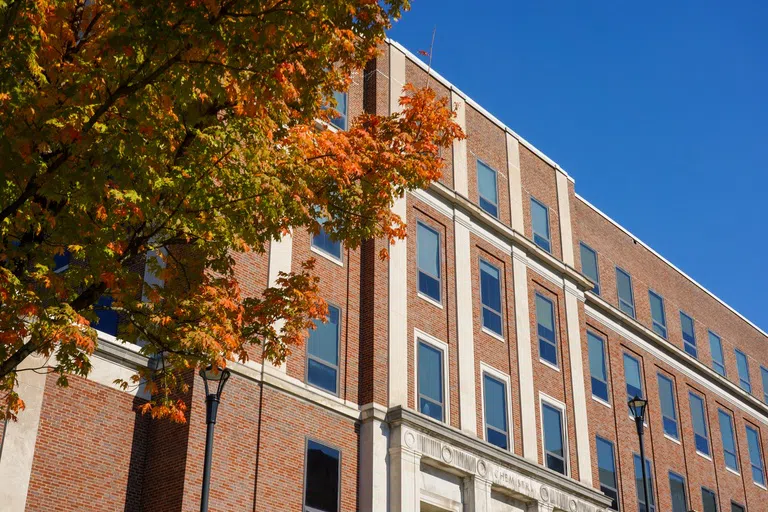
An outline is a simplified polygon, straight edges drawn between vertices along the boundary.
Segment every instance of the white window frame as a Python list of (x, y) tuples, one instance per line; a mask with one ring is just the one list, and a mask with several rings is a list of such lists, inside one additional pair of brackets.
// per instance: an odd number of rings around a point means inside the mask
[(565, 474), (562, 476), (570, 476), (571, 473), (568, 428), (567, 407), (564, 403), (542, 392), (539, 392), (539, 410), (542, 466), (548, 469), (546, 465), (546, 454), (543, 415), (543, 408), (544, 404), (559, 409), (561, 413), (563, 445), (565, 462)]
[(434, 348), (441, 351), (443, 358), (441, 367), (443, 380), (444, 412), (442, 424), (450, 425), (450, 398), (449, 373), (448, 369), (450, 358), (449, 345), (441, 340), (414, 327), (414, 339), (413, 343), (414, 355), (414, 398), (415, 412), (434, 421), (439, 421), (420, 412), (419, 397), (418, 374), (419, 367), (418, 354), (418, 345), (420, 341), (432, 346)]
[(481, 391), (482, 415), (483, 434), (483, 438), (487, 443), (486, 434), (485, 394), (485, 387), (483, 381), (484, 373), (504, 383), (505, 387), (507, 416), (508, 436), (508, 451), (514, 453), (514, 441), (512, 417), (512, 403), (511, 384), (509, 375), (502, 372), (484, 362), (480, 361)]

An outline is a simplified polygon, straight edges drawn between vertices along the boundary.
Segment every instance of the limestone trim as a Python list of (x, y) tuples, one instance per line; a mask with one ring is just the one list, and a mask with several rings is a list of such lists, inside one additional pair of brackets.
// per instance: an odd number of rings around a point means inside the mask
[[(396, 458), (401, 452), (406, 452), (421, 460), (461, 476), (480, 479), (479, 484), (488, 481), (492, 486), (521, 501), (554, 506), (554, 510), (590, 512), (604, 512), (610, 504), (610, 500), (600, 492), (520, 457), (488, 445), (479, 440), (460, 431), (414, 413), (399, 407), (390, 410), (387, 416), (392, 431), (390, 457)], [(394, 475), (394, 480), (403, 477)], [(393, 459), (393, 469), (397, 462)]]
[(556, 183), (558, 207), (559, 222), (561, 241), (562, 259), (565, 264), (575, 268), (575, 261), (570, 203), (568, 181), (563, 174), (557, 173), (556, 178)]
[(685, 352), (643, 325), (628, 316), (592, 292), (586, 292), (586, 314), (623, 337), (644, 349), (707, 388), (759, 420), (768, 425), (768, 406), (733, 383), (720, 375), (700, 361), (691, 357)]
[[(442, 353), (442, 362), (441, 366), (442, 374), (442, 383), (444, 403), (443, 404), (443, 422), (450, 424), (451, 415), (450, 384), (449, 380), (450, 374), (448, 367), (450, 359), (449, 345), (445, 342), (421, 330), (414, 328), (413, 344), (414, 364), (414, 402), (416, 410), (419, 410), (418, 368), (419, 364), (418, 351), (419, 342), (422, 342), (433, 347)], [(472, 390), (473, 394), (475, 389), (473, 380)], [(476, 435), (476, 430), (471, 434)], [(473, 399), (472, 403), (475, 403)]]
[[(453, 163), (454, 189), (460, 194), (466, 197), (469, 195), (468, 190), (467, 142), (466, 138), (461, 140), (454, 140), (452, 149)], [(466, 104), (464, 98), (455, 91), (451, 91), (451, 101), (456, 113), (455, 121), (462, 129), (466, 134)]]
[[(270, 244), (268, 264), (268, 283), (269, 287), (276, 286), (280, 273), (290, 273), (292, 268), (292, 235), (288, 233), (282, 236), (279, 240), (272, 240)], [(274, 325), (277, 332), (281, 332), (284, 324), (284, 320), (277, 320)], [(282, 364), (275, 367), (280, 369), (283, 373), (287, 371), (287, 364)]]
[(504, 383), (505, 387), (506, 411), (507, 411), (506, 418), (508, 429), (507, 435), (508, 437), (508, 450), (514, 454), (514, 435), (512, 410), (513, 406), (510, 376), (499, 370), (484, 362), (480, 362), (480, 382), (482, 413), (483, 439), (487, 442), (485, 429), (486, 423), (485, 393), (485, 389), (483, 377), (486, 373), (493, 378)]
[(508, 182), (509, 188), (510, 214), (512, 229), (520, 233), (524, 233), (524, 223), (522, 183), (520, 164), (519, 141), (507, 132), (506, 135), (507, 157)]
[(473, 313), (472, 270), (470, 231), (464, 224), (457, 220), (465, 214), (456, 211), (456, 220), (454, 229), (456, 286), (456, 306), (458, 343), (459, 403), (460, 423), (462, 430), (476, 435), (476, 392)]

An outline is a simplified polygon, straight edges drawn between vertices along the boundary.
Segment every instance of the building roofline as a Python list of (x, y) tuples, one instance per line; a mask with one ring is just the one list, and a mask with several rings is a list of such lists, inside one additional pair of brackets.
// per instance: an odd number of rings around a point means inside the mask
[(709, 290), (668, 260), (613, 219), (577, 193), (576, 192), (575, 197), (623, 232), (658, 258), (702, 290), (707, 294), (725, 307), (765, 337), (768, 337), (768, 333), (763, 330)]

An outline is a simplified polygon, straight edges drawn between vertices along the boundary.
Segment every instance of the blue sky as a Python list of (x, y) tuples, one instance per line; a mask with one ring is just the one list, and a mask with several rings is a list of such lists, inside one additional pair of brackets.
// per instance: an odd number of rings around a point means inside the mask
[(413, 52), (429, 49), (433, 27), (437, 26), (432, 65), (443, 76), (558, 163), (576, 180), (576, 191), (763, 329), (768, 330), (768, 49), (768, 1), (721, 1), (635, 2), (592, 0), (584, 2), (544, 0), (527, 2), (503, 0), (468, 1), (452, 0), (414, 0), (412, 8), (388, 34)]

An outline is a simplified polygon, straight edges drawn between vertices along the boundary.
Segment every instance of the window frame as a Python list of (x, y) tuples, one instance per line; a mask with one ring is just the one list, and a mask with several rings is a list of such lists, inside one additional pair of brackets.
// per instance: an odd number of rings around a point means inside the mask
[[(731, 500), (731, 512), (746, 512), (746, 510), (745, 506), (733, 500)], [(735, 507), (739, 507), (737, 509), (733, 508)]]
[[(650, 503), (647, 503), (645, 509), (649, 512), (658, 512), (654, 488), (653, 465), (650, 458), (646, 457), (645, 461), (646, 467), (647, 486), (650, 493), (649, 499)], [(636, 460), (641, 459), (641, 471), (643, 462), (639, 453), (633, 452), (633, 478), (635, 481), (635, 487), (638, 509), (640, 509), (641, 503), (641, 495), (640, 490), (638, 487), (638, 481), (636, 465)]]
[[(558, 331), (557, 312), (554, 300), (547, 297), (539, 291), (535, 291), (534, 296), (534, 314), (536, 322), (537, 348), (540, 362), (560, 372), (560, 355)], [(551, 306), (553, 329), (554, 341), (552, 342), (541, 337), (538, 331), (539, 322), (538, 318), (537, 297), (539, 297)], [(554, 345), (555, 351), (555, 363), (545, 359), (542, 357), (541, 346), (542, 340), (545, 343)]]
[(342, 479), (342, 450), (333, 444), (321, 441), (313, 436), (305, 436), (304, 451), (304, 466), (303, 471), (304, 473), (302, 493), (302, 512), (325, 512), (321, 510), (306, 505), (306, 498), (308, 475), (308, 452), (310, 441), (335, 451), (338, 453), (337, 492), (337, 511), (341, 511)]
[[(640, 398), (646, 398), (646, 392), (645, 387), (643, 367), (639, 358), (629, 352), (624, 350), (622, 359), (624, 372), (625, 384), (625, 391), (627, 394), (627, 401), (631, 400), (635, 396), (629, 396), (629, 392), (627, 388), (628, 382), (627, 383), (626, 360), (627, 358), (631, 359), (637, 363), (638, 369), (638, 375), (640, 382), (640, 389), (641, 393)], [(631, 418), (631, 412), (630, 415)]]
[(760, 367), (761, 371), (761, 378), (763, 390), (763, 401), (768, 404), (768, 368), (761, 365)]
[[(697, 393), (689, 389), (689, 406), (691, 417), (691, 423), (693, 428), (694, 440), (694, 445), (696, 453), (707, 459), (712, 460), (712, 447), (710, 429), (708, 423), (706, 403), (703, 397)], [(696, 444), (696, 436), (701, 436), (701, 434), (697, 433), (694, 419), (693, 406), (693, 400), (698, 400), (701, 405), (703, 423), (704, 423), (705, 436), (704, 437), (707, 443), (707, 454), (699, 450)]]
[[(309, 336), (305, 343), (305, 369), (304, 382), (309, 386), (316, 390), (338, 397), (340, 389), (340, 372), (341, 352), (342, 314), (342, 308), (330, 302), (326, 301), (328, 307), (338, 310), (338, 321), (336, 331), (336, 345), (337, 363), (335, 367), (327, 361), (321, 359), (317, 356), (311, 355), (309, 351)], [(336, 374), (335, 379), (335, 385), (336, 391), (332, 392), (309, 381), (309, 362), (310, 358), (329, 368), (333, 368)], [(308, 334), (311, 336), (311, 332)]]
[[(440, 232), (428, 224), (418, 219), (416, 225), (416, 256), (417, 276), (416, 274), (417, 295), (421, 298), (441, 308), (443, 307), (442, 302), (443, 294), (442, 271), (442, 241)], [(434, 276), (427, 272), (422, 270), (420, 266), (420, 259), (419, 257), (421, 245), (419, 242), (419, 226), (437, 235), (437, 264), (438, 276)], [(436, 299), (427, 293), (421, 290), (419, 276), (421, 273), (430, 278), (436, 280), (438, 284), (437, 288), (439, 293), (439, 298)]]
[[(634, 319), (636, 318), (636, 307), (634, 299), (634, 289), (631, 274), (619, 266), (615, 266), (616, 276), (616, 287), (618, 303), (618, 309), (629, 316)], [(631, 303), (629, 303), (621, 297), (618, 274), (620, 273), (624, 275), (629, 279), (629, 290)], [(632, 310), (631, 314), (626, 311), (622, 307), (622, 303), (624, 303)]]
[[(480, 370), (482, 382), (481, 389), (482, 411), (482, 423), (484, 427), (483, 438), (488, 443), (487, 434), (487, 428), (485, 394), (485, 383), (484, 378), (486, 374), (491, 378), (503, 384), (505, 389), (505, 400), (507, 428), (507, 442), (508, 448), (504, 451), (514, 452), (514, 442), (512, 418), (512, 404), (511, 381), (510, 377), (502, 372), (484, 362), (480, 362)], [(503, 448), (493, 445), (502, 450)]]
[(672, 489), (672, 480), (675, 479), (679, 481), (682, 485), (681, 487), (683, 492), (684, 506), (684, 512), (688, 512), (690, 509), (689, 503), (689, 499), (687, 495), (687, 485), (685, 477), (675, 472), (670, 470), (668, 473), (668, 479), (670, 490), (670, 498), (672, 503), (674, 503)]
[[(349, 91), (339, 91), (333, 90), (334, 99), (336, 94), (340, 94), (345, 97), (344, 106), (344, 112), (340, 111), (337, 107), (338, 107), (338, 100), (336, 100), (337, 104), (333, 109), (341, 115), (339, 117), (329, 118), (328, 124), (338, 130), (343, 131), (347, 131), (349, 127), (349, 121), (348, 117), (349, 107)], [(338, 119), (342, 119), (344, 126), (340, 126), (334, 121)]]
[[(447, 366), (450, 360), (449, 345), (446, 343), (418, 329), (414, 329), (414, 388), (415, 408), (417, 413), (434, 420), (446, 424), (450, 424), (450, 401), (449, 372)], [(441, 369), (443, 402), (443, 420), (437, 420), (426, 414), (421, 412), (420, 405), (419, 374), (419, 358), (418, 351), (419, 343), (424, 343), (441, 352)]]
[[(689, 315), (682, 310), (680, 310), (681, 334), (683, 341), (683, 347), (684, 351), (693, 357), (698, 359), (698, 350), (696, 334), (695, 329), (695, 321), (692, 316)], [(686, 340), (685, 335), (683, 324), (683, 317), (684, 317), (690, 320), (692, 329), (693, 343)], [(693, 349), (689, 349), (690, 346)]]
[[(652, 325), (652, 330), (657, 334), (665, 339), (668, 339), (668, 331), (665, 307), (665, 302), (663, 296), (651, 289), (648, 290), (649, 296), (649, 302)], [(659, 299), (662, 317), (661, 322), (654, 318), (653, 311), (653, 306), (652, 304), (653, 298)]]
[[(587, 349), (588, 353), (588, 359), (590, 371), (590, 389), (592, 398), (606, 405), (611, 406), (610, 398), (611, 400), (611, 387), (609, 383), (607, 357), (607, 353), (605, 349), (606, 342), (604, 338), (588, 328), (587, 331), (587, 337), (588, 345)], [(591, 352), (590, 335), (594, 338), (600, 341), (602, 356), (602, 368), (605, 380), (602, 380), (592, 375), (591, 368)], [(595, 395), (592, 380), (604, 383), (606, 391), (606, 396), (605, 398)]]
[[(724, 463), (727, 470), (740, 475), (740, 461), (734, 421), (732, 414), (720, 407), (718, 407), (718, 423), (721, 435), (721, 443), (723, 451)], [(725, 432), (723, 430), (723, 417), (727, 418), (730, 429), (731, 439), (734, 451), (732, 452), (726, 448)], [(732, 456), (735, 461), (736, 468), (728, 464), (728, 455)]]
[[(479, 257), (478, 270), (480, 289), (481, 321), (481, 329), (488, 334), (501, 340), (504, 341), (504, 330), (505, 317), (501, 310), (497, 311), (483, 303), (483, 283), (482, 285), (483, 263), (484, 263), (498, 272), (498, 281), (499, 285), (498, 292), (500, 308), (503, 310), (504, 303), (503, 282), (504, 275), (501, 268), (500, 268), (481, 256)], [(492, 313), (497, 314), (500, 320), (501, 332), (496, 332), (491, 328), (486, 326), (484, 320), (484, 312), (486, 308)]]
[[(535, 245), (548, 253), (552, 254), (552, 245), (551, 224), (548, 206), (534, 197), (530, 195), (531, 205), (530, 203), (531, 215), (531, 228), (532, 238)], [(534, 203), (543, 209), (545, 214), (546, 228), (547, 232), (546, 237), (536, 231), (535, 226), (533, 212), (533, 207)], [(547, 246), (545, 247), (538, 243), (536, 239), (537, 235), (546, 241)]]
[[(747, 446), (748, 450), (752, 482), (759, 487), (763, 489), (767, 489), (766, 481), (765, 460), (763, 456), (762, 445), (762, 441), (759, 429), (755, 427), (750, 423), (746, 423), (745, 427)], [(757, 454), (760, 465), (757, 469), (759, 470), (763, 481), (762, 483), (755, 481), (754, 475), (756, 466), (753, 460), (753, 453), (749, 441), (749, 434), (751, 431), (754, 435), (757, 443)]]
[[(478, 205), (481, 209), (481, 210), (495, 218), (499, 219), (500, 209), (499, 204), (500, 200), (499, 195), (499, 181), (498, 177), (499, 175), (498, 171), (479, 158), (476, 158), (476, 174), (478, 197)], [(495, 203), (491, 201), (482, 195), (480, 184), (480, 173), (479, 171), (481, 165), (492, 172), (494, 177), (494, 184), (496, 199)], [(496, 210), (496, 213), (490, 212), (482, 206), (481, 199), (494, 206)]]
[(600, 296), (600, 282), (599, 267), (598, 252), (590, 247), (589, 245), (582, 241), (579, 242), (580, 248), (580, 254), (581, 270), (583, 274), (591, 280), (593, 278), (586, 274), (584, 267), (583, 249), (593, 254), (595, 262), (595, 276), (598, 281), (592, 281), (594, 285), (592, 292)]
[[(570, 477), (569, 445), (566, 409), (566, 405), (562, 402), (540, 391), (539, 400), (539, 409), (541, 428), (541, 443), (543, 467), (562, 475)], [(544, 419), (544, 409), (545, 405), (560, 412), (561, 437), (562, 441), (564, 458), (564, 473), (560, 473), (546, 465), (547, 458), (546, 441)], [(558, 457), (556, 454), (552, 456)]]
[[(750, 394), (752, 393), (751, 377), (749, 370), (749, 363), (747, 355), (744, 352), (737, 348), (734, 348), (734, 352), (736, 360), (737, 372), (740, 388)], [(743, 358), (744, 368), (746, 375), (742, 375), (742, 369), (740, 363), (740, 357)]]
[[(596, 450), (595, 454), (598, 472), (598, 482), (600, 486), (600, 492), (606, 493), (601, 489), (604, 487), (615, 492), (616, 494), (616, 509), (613, 508), (612, 504), (608, 507), (612, 510), (621, 511), (621, 494), (618, 488), (619, 483), (615, 446), (613, 442), (599, 435), (595, 435), (595, 444)], [(605, 485), (600, 479), (600, 461), (598, 445), (601, 441), (610, 446), (612, 458), (613, 471), (615, 484), (617, 488), (612, 488), (608, 485)]]
[[(661, 372), (657, 372), (657, 383), (659, 390), (659, 400), (662, 422), (662, 428), (664, 436), (677, 442), (680, 442), (680, 429), (679, 414), (677, 410), (676, 397), (676, 390), (674, 381), (669, 377)], [(670, 418), (664, 413), (663, 402), (661, 396), (662, 391), (661, 384), (661, 380), (666, 381), (670, 387), (670, 395), (674, 417)], [(667, 432), (666, 425), (666, 420), (668, 419), (674, 422), (676, 432), (674, 435)]]
[[(310, 250), (316, 253), (334, 263), (343, 266), (344, 262), (343, 256), (344, 254), (344, 245), (342, 241), (338, 241), (339, 247), (339, 255), (338, 257), (315, 244), (315, 240), (316, 234), (310, 232)], [(316, 219), (320, 226), (320, 231), (325, 232), (324, 225), (327, 220), (328, 219), (322, 218), (323, 222)]]
[(704, 501), (704, 497), (705, 493), (709, 493), (712, 497), (715, 504), (715, 511), (713, 512), (718, 512), (719, 508), (718, 505), (718, 501), (716, 492), (704, 486), (701, 487), (702, 499), (702, 512), (709, 512), (705, 508)]
[[(727, 377), (727, 370), (725, 364), (724, 353), (722, 343), (722, 337), (720, 336), (712, 330), (708, 330), (708, 338), (710, 350), (710, 354), (712, 361), (712, 369), (723, 377)], [(712, 347), (712, 343), (713, 337), (717, 340), (718, 344), (721, 361), (716, 361)], [(718, 371), (717, 366), (722, 367), (722, 372)]]

